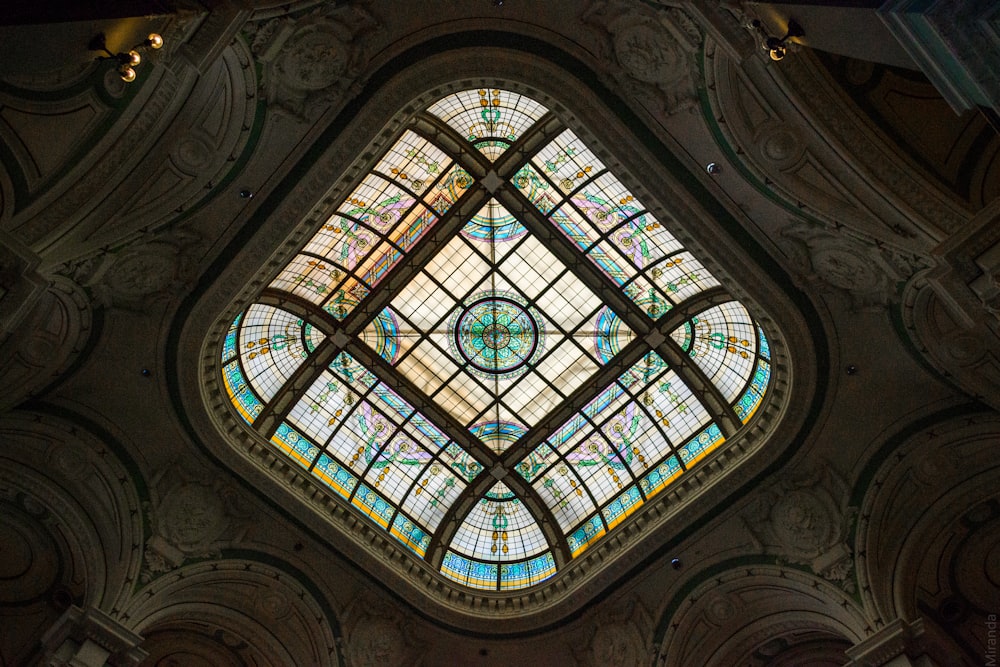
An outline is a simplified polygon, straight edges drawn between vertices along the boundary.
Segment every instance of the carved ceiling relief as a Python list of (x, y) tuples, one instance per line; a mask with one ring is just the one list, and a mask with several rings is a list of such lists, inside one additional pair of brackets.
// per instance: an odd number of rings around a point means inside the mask
[(380, 667), (384, 665), (397, 665), (404, 667), (417, 664), (419, 655), (407, 630), (410, 624), (399, 609), (386, 603), (383, 599), (367, 593), (362, 593), (356, 597), (344, 612), (343, 621), (346, 637), (344, 649), (350, 667)]
[(76, 598), (83, 596), (85, 581), (75, 580), (78, 573), (73, 566), (73, 549), (54, 528), (55, 518), (47, 507), (34, 497), (8, 485), (0, 478), (0, 537), (3, 543), (0, 553), (0, 622), (5, 631), (0, 634), (0, 661), (4, 664), (22, 664), (32, 649), (30, 638), (38, 637), (53, 624), (63, 610)]
[(146, 638), (141, 647), (151, 655), (150, 664), (165, 666), (175, 664), (224, 666), (342, 665), (339, 656), (339, 627), (336, 620), (299, 578), (283, 570), (279, 562), (266, 564), (251, 560), (222, 558), (186, 564), (136, 591), (130, 602), (119, 614), (119, 620)]
[(153, 479), (151, 487), (151, 506), (146, 508), (151, 517), (152, 533), (146, 543), (141, 580), (147, 582), (194, 559), (220, 558), (222, 549), (241, 541), (249, 527), (249, 520), (243, 507), (243, 501), (235, 487), (206, 471), (193, 471), (173, 466), (170, 471)]
[(955, 316), (967, 325), (984, 324), (1000, 336), (1000, 199), (979, 213), (962, 233), (955, 235), (936, 249), (937, 265), (928, 275), (929, 283), (954, 312)]
[[(225, 49), (218, 60), (204, 72), (196, 73), (182, 68), (177, 96), (180, 101), (175, 110), (165, 110), (164, 114), (174, 113), (172, 129), (142, 154), (142, 160), (125, 177), (118, 187), (119, 196), (101, 202), (68, 233), (70, 237), (45, 254), (50, 263), (77, 259), (132, 243), (167, 227), (178, 228), (177, 221), (224, 192), (219, 185), (243, 167), (240, 159), (252, 137), (258, 109), (255, 90), (256, 80), (251, 56), (241, 45), (234, 45)], [(75, 251), (65, 250), (66, 244), (73, 244)]]
[(302, 17), (285, 16), (248, 23), (244, 29), (244, 35), (253, 53), (264, 66), (262, 87), (271, 108), (303, 122), (309, 122), (345, 98), (360, 85), (358, 78), (367, 59), (364, 36), (379, 26), (379, 22), (356, 2), (349, 5), (321, 7)]
[(657, 665), (706, 665), (805, 664), (777, 660), (779, 653), (797, 654), (805, 644), (820, 644), (823, 653), (842, 651), (871, 632), (870, 624), (846, 591), (834, 583), (794, 569), (771, 565), (749, 565), (735, 567), (709, 577), (680, 600), (676, 598), (665, 604), (671, 615), (660, 620), (655, 640)]
[(695, 107), (697, 103), (696, 82), (698, 78), (696, 55), (703, 38), (697, 24), (680, 9), (672, 8), (650, 11), (637, 10), (634, 4), (613, 0), (606, 2), (599, 0), (589, 6), (582, 16), (582, 22), (606, 33), (607, 41), (599, 56), (604, 76), (610, 78), (612, 86), (622, 89), (654, 115), (660, 117)]
[(569, 646), (578, 664), (599, 667), (610, 665), (638, 665), (646, 662), (648, 651), (648, 640), (652, 627), (652, 617), (637, 598), (631, 598), (593, 617), (589, 641)]
[(965, 647), (971, 659), (981, 657), (976, 647), (987, 647), (987, 629), (991, 613), (995, 622), (996, 601), (1000, 599), (1000, 496), (995, 495), (967, 509), (955, 520), (944, 524), (945, 529), (924, 544), (916, 578), (915, 594), (917, 609), (928, 618), (957, 645)]
[(768, 488), (762, 490), (743, 514), (743, 521), (758, 550), (777, 555), (779, 560), (808, 566), (815, 573), (851, 592), (855, 590), (853, 554), (848, 543), (857, 509), (847, 506), (848, 491), (846, 483), (830, 465), (818, 465), (809, 469), (785, 476)]
[[(829, 74), (804, 53), (776, 64), (748, 58), (739, 63), (711, 43), (706, 48), (706, 91), (719, 131), (747, 171), (755, 177), (757, 188), (781, 196), (790, 211), (799, 211), (839, 235), (844, 231), (904, 254), (926, 252), (945, 235), (966, 225), (969, 215), (955, 199), (908, 169), (899, 149), (873, 130), (858, 111), (844, 105)], [(798, 107), (808, 116), (796, 117)]]
[[(0, 380), (7, 389), (0, 397), (0, 413), (15, 406), (45, 388), (76, 360), (85, 347), (91, 333), (91, 311), (88, 298), (80, 288), (70, 280), (60, 277), (51, 278), (45, 291), (38, 290), (40, 276), (29, 274), (21, 278), (9, 296), (0, 293), (0, 304), (6, 307), (8, 300), (15, 301), (20, 291), (23, 301), (11, 304), (14, 313), (18, 313), (17, 326), (4, 338), (0, 351)], [(25, 280), (30, 284), (30, 288), (25, 286)]]
[[(997, 479), (1000, 472), (994, 457), (1000, 425), (994, 413), (966, 410), (964, 415), (944, 420), (911, 436), (882, 461), (868, 484), (859, 514), (856, 543), (860, 593), (878, 628), (889, 627), (893, 619), (926, 617), (930, 629), (939, 629), (958, 643), (967, 642), (976, 614), (983, 615), (1000, 595), (994, 564), (999, 549), (996, 530), (1000, 515)], [(969, 461), (980, 461), (981, 465), (971, 466)]]
[[(126, 95), (126, 85), (107, 61), (95, 62), (83, 43), (78, 47), (86, 53), (86, 68), (80, 71), (77, 65), (43, 74), (39, 81), (15, 81), (15, 85), (30, 90), (46, 90), (56, 102), (36, 101), (34, 112), (47, 116), (41, 122), (56, 122), (56, 126), (47, 131), (27, 117), (24, 135), (42, 143), (52, 155), (63, 150), (65, 162), (42, 161), (50, 167), (46, 172), (60, 176), (57, 180), (45, 182), (45, 189), (29, 199), (23, 196), (16, 202), (4, 202), (5, 206), (18, 208), (6, 227), (23, 242), (35, 248), (46, 248), (79, 223), (84, 215), (107, 199), (108, 187), (130, 176), (137, 162), (146, 154), (162, 127), (184, 96), (179, 73), (183, 72), (185, 60), (172, 58), (178, 49), (199, 26), (201, 15), (186, 12), (169, 18), (161, 17), (164, 22), (155, 29), (164, 36), (164, 47), (156, 52), (144, 54), (157, 66), (144, 70), (143, 79), (130, 90), (135, 96), (128, 101), (128, 113), (118, 118), (117, 100)], [(102, 86), (106, 89), (100, 95), (92, 88), (80, 100), (90, 100), (67, 117), (63, 95), (96, 70), (104, 70), (103, 78), (94, 81), (94, 86)], [(94, 145), (83, 155), (66, 147)], [(70, 48), (66, 58), (79, 58), (80, 54)]]
[(118, 307), (136, 311), (148, 311), (152, 304), (187, 294), (197, 277), (199, 254), (197, 250), (203, 247), (203, 236), (185, 227), (175, 227), (165, 233), (142, 238), (113, 252), (103, 252), (78, 261), (68, 262), (58, 268), (58, 273), (72, 279), (86, 288), (95, 304)]
[(818, 287), (847, 294), (854, 309), (880, 308), (897, 299), (899, 284), (909, 279), (916, 273), (930, 266), (931, 260), (919, 254), (887, 246), (881, 243), (804, 221), (795, 221), (783, 228), (775, 241), (792, 263), (792, 267), (807, 281)]
[(919, 239), (934, 241), (962, 229), (970, 217), (969, 211), (931, 180), (925, 178), (909, 167), (909, 160), (901, 154), (899, 148), (871, 129), (865, 115), (843, 103), (843, 94), (815, 58), (804, 51), (803, 56), (781, 62), (780, 80), (815, 119), (814, 127), (820, 135), (834, 144), (848, 149), (856, 162), (852, 165), (861, 186), (867, 191), (880, 193), (888, 205), (869, 195), (865, 200), (866, 206), (876, 213), (873, 221), (880, 224), (867, 231), (879, 237), (889, 231), (886, 241), (899, 243)]
[(965, 231), (954, 236), (934, 250), (935, 267), (914, 277), (906, 287), (903, 318), (912, 340), (923, 352), (928, 362), (959, 385), (964, 391), (1000, 410), (997, 393), (1000, 388), (1000, 301), (1000, 202), (995, 202), (978, 214)]
[(50, 414), (11, 411), (0, 420), (0, 439), (4, 464), (0, 469), (0, 625), (0, 663), (5, 664), (28, 664), (27, 657), (38, 647), (24, 644), (24, 638), (39, 638), (70, 605), (114, 607), (126, 596), (139, 565), (138, 540), (141, 533), (140, 501), (126, 469), (102, 440)]
[[(954, 299), (946, 300), (929, 283), (926, 276), (922, 274), (909, 283), (904, 294), (903, 319), (911, 339), (921, 351), (928, 362), (957, 384), (970, 395), (996, 409), (1000, 409), (1000, 354), (1000, 339), (993, 323), (973, 298), (960, 292), (948, 293)], [(975, 312), (978, 308), (980, 314), (974, 319), (961, 316), (966, 312)], [(965, 300), (967, 307), (960, 310), (954, 303), (960, 299)]]

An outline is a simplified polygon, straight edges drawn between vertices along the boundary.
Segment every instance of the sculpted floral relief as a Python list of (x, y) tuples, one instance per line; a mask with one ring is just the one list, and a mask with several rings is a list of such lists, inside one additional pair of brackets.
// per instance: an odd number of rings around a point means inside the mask
[(696, 70), (695, 54), (702, 40), (699, 30), (692, 20), (678, 8), (641, 12), (620, 2), (594, 2), (582, 15), (582, 20), (605, 32), (610, 41), (609, 53), (604, 55), (604, 63), (611, 77), (640, 103), (655, 113), (671, 114), (693, 106), (697, 100), (694, 85)]
[(830, 580), (839, 581), (846, 590), (852, 590), (854, 583), (850, 576), (853, 569), (853, 557), (846, 543), (856, 512), (855, 508), (847, 507), (847, 485), (830, 466), (821, 466), (782, 479), (753, 502), (744, 516), (744, 524), (760, 547), (793, 563), (808, 565), (818, 574)]

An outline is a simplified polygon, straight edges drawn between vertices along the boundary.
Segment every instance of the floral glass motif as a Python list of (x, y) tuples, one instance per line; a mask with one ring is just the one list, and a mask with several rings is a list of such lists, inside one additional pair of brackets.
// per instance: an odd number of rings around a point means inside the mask
[[(236, 414), (254, 431), (336, 497), (460, 586), (486, 590), (513, 590), (532, 586), (556, 574), (750, 421), (765, 399), (771, 376), (770, 346), (764, 332), (741, 302), (704, 298), (724, 288), (669, 230), (677, 222), (644, 206), (568, 126), (554, 133), (548, 108), (510, 89), (484, 88), (448, 94), (404, 126), (397, 139), (346, 198), (315, 219), (315, 233), (231, 324), (221, 350), (223, 385)], [(503, 155), (510, 165), (490, 191), (474, 175)], [(712, 382), (715, 402), (691, 388), (693, 373)], [(456, 501), (464, 494), (475, 501), (457, 516)], [(614, 305), (597, 296), (609, 291), (625, 293)], [(665, 360), (681, 355), (694, 362), (674, 367)], [(470, 154), (446, 149), (464, 142), (476, 151)], [(587, 263), (598, 269), (584, 277), (574, 268)], [(455, 207), (462, 197), (480, 204)], [(728, 413), (708, 408), (722, 401)], [(654, 348), (646, 341), (667, 339)]]

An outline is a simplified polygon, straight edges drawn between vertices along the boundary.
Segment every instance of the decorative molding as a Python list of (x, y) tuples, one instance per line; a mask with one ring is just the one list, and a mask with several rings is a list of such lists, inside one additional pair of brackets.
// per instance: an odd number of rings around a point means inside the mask
[(807, 470), (783, 475), (775, 482), (758, 492), (742, 516), (745, 527), (754, 538), (755, 546), (790, 562), (809, 566), (816, 574), (835, 582), (848, 592), (855, 591), (853, 554), (847, 544), (857, 510), (848, 506), (848, 487), (831, 464), (818, 462)]
[(908, 622), (902, 619), (896, 619), (871, 636), (860, 642), (846, 651), (850, 667), (882, 667), (898, 656), (919, 654), (923, 652), (922, 648), (924, 631), (921, 619)]
[(189, 661), (191, 653), (204, 659), (200, 664), (314, 665), (328, 667), (342, 665), (338, 620), (315, 598), (315, 591), (305, 586), (301, 578), (282, 569), (280, 560), (272, 557), (268, 564), (246, 559), (213, 559), (184, 565), (137, 589), (118, 614), (119, 620), (148, 639), (144, 645), (157, 660), (156, 664), (171, 664), (171, 660)]
[(696, 55), (703, 39), (701, 27), (681, 9), (673, 7), (650, 10), (622, 0), (595, 0), (581, 15), (582, 22), (606, 33), (606, 42), (598, 57), (604, 76), (610, 78), (614, 85), (659, 118), (692, 108), (697, 104), (696, 82), (699, 78)]
[[(1000, 418), (989, 412), (949, 419), (934, 424), (909, 437), (890, 453), (882, 456), (867, 486), (859, 509), (855, 543), (859, 592), (877, 627), (883, 627), (884, 619), (917, 617), (917, 583), (922, 580), (927, 589), (939, 594), (944, 588), (932, 579), (955, 580), (952, 575), (918, 574), (922, 561), (935, 568), (950, 566), (944, 552), (955, 549), (985, 521), (991, 521), (989, 512), (983, 517), (984, 502), (995, 496), (1000, 471), (994, 454), (1000, 434)], [(965, 544), (962, 548), (981, 548), (985, 545)], [(932, 547), (938, 549), (937, 553), (927, 554)]]
[(967, 227), (938, 246), (934, 252), (938, 265), (926, 275), (928, 281), (938, 295), (949, 307), (960, 324), (968, 328), (984, 325), (1000, 336), (1000, 201), (996, 201), (976, 215)]
[[(91, 334), (92, 316), (89, 300), (81, 288), (71, 280), (58, 276), (51, 277), (44, 291), (39, 291), (41, 277), (23, 265), (25, 272), (9, 294), (11, 302), (20, 297), (23, 301), (11, 304), (18, 322), (16, 328), (6, 336), (0, 349), (0, 380), (7, 389), (0, 397), (0, 413), (19, 404), (42, 390), (59, 377), (81, 354)], [(6, 306), (7, 294), (0, 294), (0, 304)]]
[(359, 78), (368, 58), (365, 36), (380, 27), (380, 22), (359, 3), (323, 5), (303, 16), (295, 17), (289, 15), (248, 22), (242, 29), (252, 52), (263, 66), (263, 88), (270, 108), (304, 122), (313, 121), (340, 101), (361, 88)]
[(735, 566), (705, 579), (701, 584), (685, 593), (681, 601), (666, 603), (673, 616), (658, 622), (664, 633), (655, 639), (655, 665), (722, 665), (745, 664), (753, 651), (767, 641), (791, 634), (809, 631), (849, 646), (870, 633), (868, 621), (848, 593), (836, 584), (787, 566), (775, 565)]
[(16, 332), (24, 319), (33, 308), (49, 284), (36, 269), (41, 259), (13, 237), (0, 232), (0, 344)]
[(719, 131), (763, 193), (781, 198), (790, 212), (799, 211), (835, 230), (847, 229), (856, 235), (911, 253), (965, 227), (971, 215), (959, 202), (909, 165), (909, 158), (885, 139), (807, 51), (776, 64), (754, 58), (736, 62), (712, 43), (706, 45), (705, 90)]
[(151, 505), (146, 508), (151, 517), (152, 533), (146, 543), (141, 581), (148, 582), (192, 559), (220, 558), (222, 549), (240, 542), (248, 529), (250, 521), (243, 508), (243, 501), (236, 487), (208, 470), (196, 471), (176, 467), (154, 478), (151, 485)]
[(103, 667), (110, 664), (122, 667), (135, 667), (149, 655), (139, 647), (142, 638), (100, 610), (91, 608), (85, 610), (72, 605), (53, 627), (41, 637), (42, 657), (38, 664), (48, 667)]
[(1000, 318), (994, 311), (996, 282), (998, 253), (1000, 238), (996, 238), (1000, 224), (978, 228), (983, 235), (972, 234), (968, 243), (958, 243), (942, 248), (938, 267), (918, 274), (907, 284), (903, 294), (903, 320), (912, 340), (930, 364), (972, 396), (1000, 410)]
[(204, 237), (188, 227), (175, 227), (164, 233), (147, 238), (142, 238), (113, 252), (101, 252), (59, 266), (58, 273), (72, 279), (87, 288), (95, 304), (118, 307), (145, 313), (154, 304), (164, 300), (176, 299), (188, 292), (196, 276), (199, 250), (204, 247)]

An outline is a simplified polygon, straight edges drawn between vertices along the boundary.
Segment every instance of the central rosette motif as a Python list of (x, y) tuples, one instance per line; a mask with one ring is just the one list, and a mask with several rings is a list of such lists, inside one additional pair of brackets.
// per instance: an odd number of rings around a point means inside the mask
[(483, 371), (491, 373), (505, 373), (515, 370), (531, 358), (538, 344), (538, 324), (527, 308), (510, 299), (497, 296), (491, 294), (475, 302), (459, 314), (455, 329), (455, 343), (460, 353), (470, 364)]

